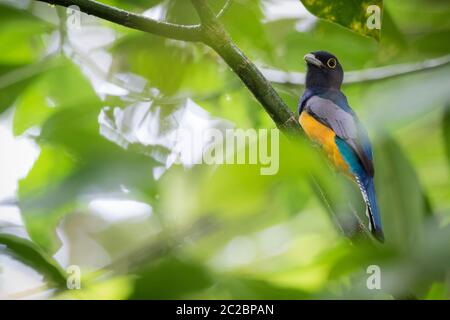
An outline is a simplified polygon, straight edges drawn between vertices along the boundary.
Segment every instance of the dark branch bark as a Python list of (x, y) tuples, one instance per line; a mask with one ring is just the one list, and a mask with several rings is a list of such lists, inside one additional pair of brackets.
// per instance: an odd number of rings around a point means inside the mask
[[(300, 127), (293, 114), (276, 92), (270, 83), (259, 70), (242, 52), (233, 42), (231, 38), (222, 25), (206, 0), (191, 0), (198, 13), (201, 21), (201, 25), (185, 26), (159, 21), (91, 0), (36, 0), (66, 7), (74, 5), (78, 6), (82, 12), (125, 26), (157, 35), (178, 40), (203, 42), (215, 50), (240, 78), (262, 105), (280, 129), (286, 133), (300, 132)], [(219, 14), (220, 16), (229, 4), (226, 4)]]
[(139, 14), (132, 13), (115, 7), (91, 0), (36, 0), (47, 3), (67, 7), (74, 5), (78, 6), (82, 12), (128, 27), (161, 36), (173, 39), (187, 41), (201, 41), (200, 26), (196, 25), (190, 26), (174, 24), (155, 20), (146, 17)]
[(198, 13), (201, 20), (201, 30), (204, 43), (214, 49), (232, 69), (239, 77), (261, 104), (276, 124), (278, 128), (286, 133), (291, 134), (300, 132), (300, 127), (292, 112), (279, 96), (270, 83), (259, 70), (244, 54), (234, 43), (229, 35), (218, 20), (216, 16), (208, 4), (206, 0), (191, 0)]

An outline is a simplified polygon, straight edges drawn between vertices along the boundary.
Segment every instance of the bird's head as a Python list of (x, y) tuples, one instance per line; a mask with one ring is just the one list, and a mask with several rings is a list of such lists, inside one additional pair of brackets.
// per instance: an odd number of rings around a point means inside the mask
[(304, 59), (307, 64), (306, 87), (309, 88), (326, 88), (339, 89), (343, 81), (343, 70), (337, 58), (332, 54), (325, 51), (315, 51), (305, 55)]

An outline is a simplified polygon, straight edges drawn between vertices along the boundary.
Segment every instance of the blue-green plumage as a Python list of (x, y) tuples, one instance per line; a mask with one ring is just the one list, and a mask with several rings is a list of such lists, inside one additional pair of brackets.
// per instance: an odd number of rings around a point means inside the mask
[(374, 184), (374, 178), (368, 174), (362, 166), (357, 156), (349, 145), (343, 140), (337, 137), (334, 138), (342, 156), (348, 165), (358, 184), (367, 205), (368, 215), (370, 221), (369, 225), (374, 236), (380, 241), (384, 241), (384, 236), (382, 230), (381, 219), (378, 208)]

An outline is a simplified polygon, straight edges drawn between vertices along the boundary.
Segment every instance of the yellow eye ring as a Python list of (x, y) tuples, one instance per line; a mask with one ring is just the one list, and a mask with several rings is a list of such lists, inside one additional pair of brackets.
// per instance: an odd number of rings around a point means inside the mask
[(327, 65), (328, 67), (332, 69), (334, 69), (336, 67), (337, 63), (336, 59), (332, 58), (330, 58), (329, 60), (328, 58)]

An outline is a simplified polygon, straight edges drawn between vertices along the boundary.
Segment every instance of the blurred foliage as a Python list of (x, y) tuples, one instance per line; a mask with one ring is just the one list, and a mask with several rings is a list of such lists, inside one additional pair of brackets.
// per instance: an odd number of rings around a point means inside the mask
[[(354, 83), (343, 88), (351, 105), (369, 129), (374, 146), (377, 191), (387, 240), (382, 246), (364, 238), (349, 243), (335, 223), (352, 230), (356, 217), (366, 225), (362, 200), (355, 186), (335, 172), (312, 144), (301, 137), (295, 144), (280, 136), (280, 171), (270, 177), (259, 174), (263, 165), (194, 165), (178, 161), (183, 147), (175, 140), (176, 129), (227, 128), (274, 128), (274, 124), (248, 90), (214, 52), (200, 44), (175, 41), (149, 35), (83, 15), (81, 29), (67, 27), (58, 18), (55, 8), (35, 1), (16, 3), (3, 0), (0, 9), (0, 112), (13, 111), (12, 132), (18, 137), (35, 140), (41, 152), (28, 173), (18, 184), (18, 205), (30, 241), (10, 234), (0, 225), (0, 250), (43, 274), (47, 285), (59, 287), (65, 284), (63, 268), (71, 263), (83, 267), (83, 290), (53, 294), (55, 298), (99, 299), (228, 298), (242, 299), (385, 298), (449, 299), (450, 190), (449, 185), (450, 156), (449, 65), (373, 82)], [(401, 63), (411, 63), (450, 54), (449, 1), (399, 0), (374, 1), (383, 7), (382, 33), (365, 29), (367, 1), (292, 1), (301, 13), (301, 5), (321, 20), (307, 14), (270, 16), (269, 7), (280, 2), (271, 0), (234, 0), (220, 19), (238, 46), (257, 64), (287, 71), (306, 71), (300, 57), (309, 51), (326, 50), (336, 54), (346, 70), (361, 70)], [(156, 1), (106, 0), (102, 2), (176, 23), (195, 24), (199, 20), (188, 0)], [(279, 84), (275, 88), (294, 111), (303, 88)], [(378, 265), (382, 271), (382, 290), (367, 290), (367, 266)], [(100, 216), (93, 202), (104, 198), (127, 202), (129, 207), (106, 207)], [(147, 215), (136, 217), (132, 203), (146, 204)], [(56, 253), (66, 252), (68, 261), (58, 263)], [(226, 1), (213, 1), (217, 13)], [(119, 210), (122, 220), (110, 219)], [(247, 143), (246, 152), (256, 145)]]
[(447, 105), (444, 110), (443, 121), (443, 131), (445, 147), (445, 151), (446, 151), (449, 163), (450, 165), (450, 105)]
[(64, 289), (66, 285), (66, 280), (64, 272), (60, 266), (50, 257), (40, 249), (37, 245), (30, 241), (13, 235), (0, 233), (0, 243), (5, 246), (5, 249), (1, 248), (2, 254), (4, 251), (25, 264), (30, 266), (44, 275), (46, 281), (50, 287), (55, 287), (59, 289)]

